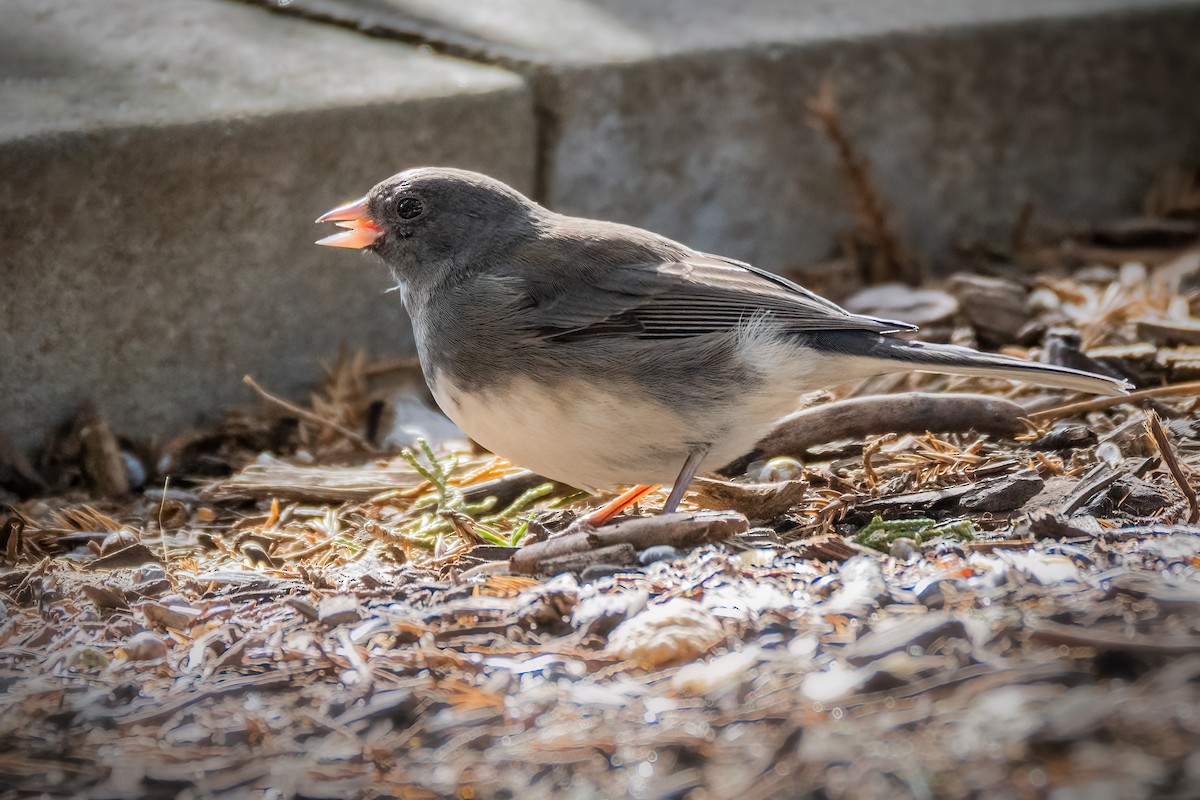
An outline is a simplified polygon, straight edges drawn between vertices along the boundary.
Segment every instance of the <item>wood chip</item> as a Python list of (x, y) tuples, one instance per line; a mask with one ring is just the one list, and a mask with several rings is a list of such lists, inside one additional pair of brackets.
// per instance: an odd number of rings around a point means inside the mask
[(703, 511), (692, 513), (679, 513), (623, 520), (589, 532), (571, 533), (526, 546), (516, 553), (510, 561), (513, 571), (520, 574), (536, 574), (538, 562), (546, 559), (626, 543), (639, 550), (655, 545), (665, 544), (681, 548), (722, 541), (749, 530), (749, 523), (743, 515), (734, 513)]
[(341, 594), (323, 598), (318, 605), (318, 618), (321, 623), (330, 627), (356, 623), (362, 619), (357, 597), (349, 594)]
[(630, 543), (620, 543), (592, 550), (544, 558), (535, 565), (536, 574), (548, 576), (557, 575), (564, 572), (580, 573), (589, 567), (600, 566), (630, 567), (638, 564), (637, 552)]
[(1090, 647), (1098, 650), (1163, 655), (1182, 655), (1200, 652), (1200, 637), (1156, 637), (1133, 634), (1126, 635), (1118, 632), (1103, 630), (1098, 628), (1042, 621), (1028, 625), (1027, 630), (1033, 640), (1058, 645), (1066, 645), (1074, 647)]

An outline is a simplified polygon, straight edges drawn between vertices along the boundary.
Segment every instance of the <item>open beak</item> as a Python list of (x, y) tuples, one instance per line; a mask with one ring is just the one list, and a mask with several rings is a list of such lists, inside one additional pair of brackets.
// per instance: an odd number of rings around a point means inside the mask
[(316, 223), (335, 222), (338, 226), (349, 230), (328, 236), (317, 241), (316, 244), (325, 246), (360, 249), (370, 246), (382, 235), (382, 230), (369, 218), (367, 197), (365, 197), (330, 210), (316, 219)]

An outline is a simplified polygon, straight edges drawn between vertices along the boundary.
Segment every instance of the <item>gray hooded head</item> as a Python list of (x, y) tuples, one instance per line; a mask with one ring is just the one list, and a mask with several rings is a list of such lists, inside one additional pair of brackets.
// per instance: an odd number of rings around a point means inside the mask
[(402, 172), (377, 184), (366, 196), (366, 212), (380, 234), (368, 247), (382, 257), (402, 285), (413, 288), (438, 284), (467, 266), (476, 269), (508, 250), (516, 243), (532, 236), (548, 212), (506, 185), (482, 174), (450, 168), (420, 168)]

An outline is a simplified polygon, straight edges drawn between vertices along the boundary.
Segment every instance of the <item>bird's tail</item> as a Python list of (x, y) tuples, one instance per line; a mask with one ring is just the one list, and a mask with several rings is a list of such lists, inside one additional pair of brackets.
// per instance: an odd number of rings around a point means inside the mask
[(984, 353), (960, 346), (912, 342), (890, 337), (876, 337), (866, 357), (890, 364), (890, 368), (880, 371), (895, 372), (900, 362), (912, 370), (955, 375), (1011, 379), (1049, 387), (1112, 396), (1127, 394), (1133, 385), (1122, 380), (1074, 369), (1029, 361), (997, 354)]

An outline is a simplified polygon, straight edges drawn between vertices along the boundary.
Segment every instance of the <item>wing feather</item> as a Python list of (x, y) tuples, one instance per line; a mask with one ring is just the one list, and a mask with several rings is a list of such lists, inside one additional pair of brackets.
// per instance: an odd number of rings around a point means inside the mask
[(766, 316), (794, 333), (861, 330), (885, 333), (915, 329), (905, 323), (856, 315), (786, 279), (736, 261), (700, 254), (679, 260), (650, 264), (607, 265), (588, 277), (589, 292), (568, 291), (565, 286), (549, 284), (534, 287), (530, 294), (529, 317), (540, 337), (560, 341), (579, 341), (593, 338), (631, 335), (647, 339), (669, 339), (690, 337), (734, 329), (751, 318)]

